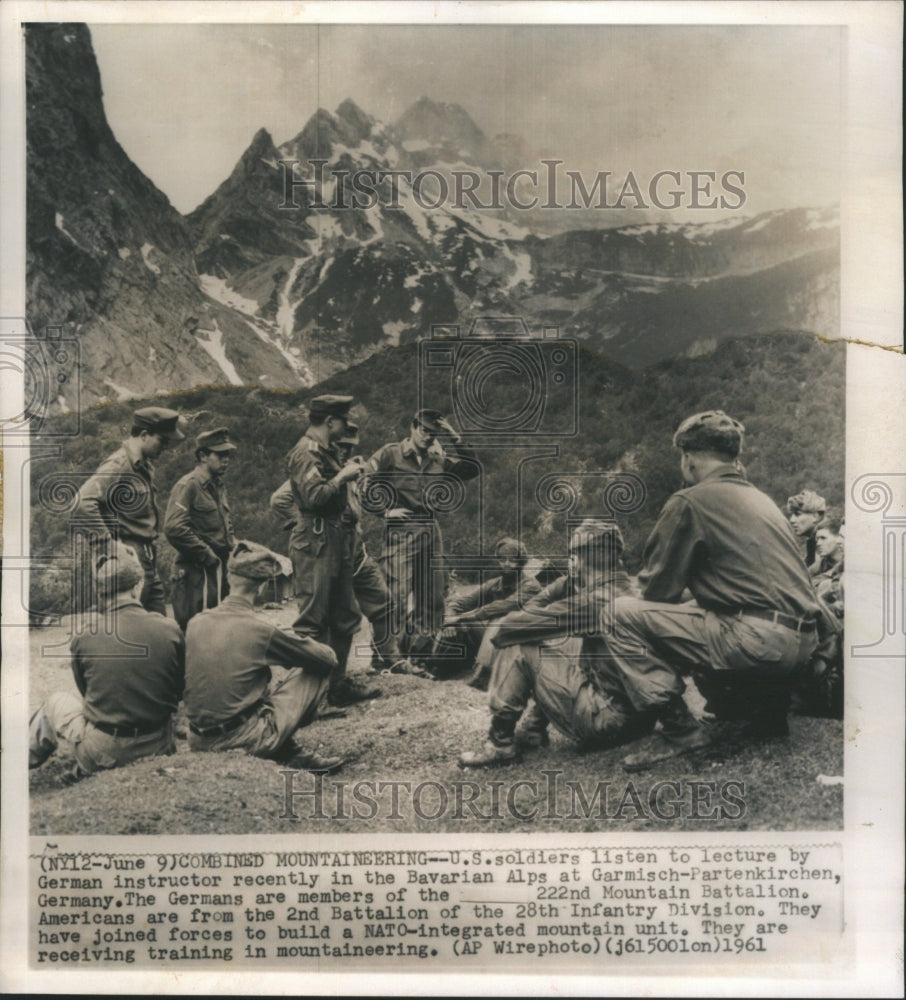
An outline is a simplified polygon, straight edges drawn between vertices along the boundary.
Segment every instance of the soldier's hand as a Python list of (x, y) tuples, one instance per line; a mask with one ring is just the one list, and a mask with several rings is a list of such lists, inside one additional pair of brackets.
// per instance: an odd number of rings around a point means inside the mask
[(357, 456), (344, 465), (342, 469), (337, 473), (336, 480), (340, 483), (344, 483), (358, 478), (363, 474), (364, 470), (363, 462), (361, 457)]
[(448, 434), (457, 441), (461, 439), (461, 436), (446, 418), (440, 418), (437, 422), (440, 427)]

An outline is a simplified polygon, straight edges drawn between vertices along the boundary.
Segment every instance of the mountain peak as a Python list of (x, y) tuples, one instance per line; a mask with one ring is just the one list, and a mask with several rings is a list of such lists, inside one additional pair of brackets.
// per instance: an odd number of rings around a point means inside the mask
[(265, 156), (270, 157), (277, 152), (271, 136), (266, 128), (261, 127), (255, 134), (252, 140), (244, 155), (245, 159), (251, 156)]
[(370, 136), (372, 127), (375, 119), (368, 115), (352, 100), (348, 98), (336, 108), (336, 116), (339, 121), (348, 125), (357, 138), (357, 142), (366, 139)]
[(436, 155), (447, 162), (462, 160), (487, 167), (495, 167), (499, 164), (496, 150), (465, 109), (458, 104), (437, 102), (423, 96), (406, 110), (395, 124), (394, 133), (405, 149), (433, 149)]

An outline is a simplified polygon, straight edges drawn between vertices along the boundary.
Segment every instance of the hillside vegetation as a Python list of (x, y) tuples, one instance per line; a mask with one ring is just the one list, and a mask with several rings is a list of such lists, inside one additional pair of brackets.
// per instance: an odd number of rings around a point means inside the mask
[[(708, 356), (668, 361), (634, 372), (583, 348), (578, 349), (578, 382), (550, 383), (538, 432), (498, 437), (496, 447), (477, 447), (481, 476), (467, 484), (462, 506), (442, 518), (446, 551), (455, 557), (488, 554), (499, 534), (520, 534), (533, 555), (563, 556), (572, 518), (604, 513), (602, 496), (607, 472), (631, 472), (644, 483), (644, 497), (637, 511), (617, 517), (626, 539), (628, 569), (638, 569), (644, 542), (666, 498), (680, 486), (678, 455), (671, 446), (672, 432), (682, 418), (700, 409), (722, 408), (747, 425), (744, 460), (750, 480), (780, 504), (803, 488), (816, 489), (832, 504), (843, 504), (844, 489), (845, 346), (796, 332), (784, 332), (723, 342)], [(309, 390), (287, 391), (212, 386), (153, 399), (183, 412), (191, 435), (225, 424), (240, 446), (227, 479), (236, 532), (286, 552), (285, 536), (268, 510), (269, 495), (285, 478), (284, 457), (306, 427), (305, 402), (326, 391), (352, 394), (358, 402), (353, 414), (361, 428), (362, 454), (368, 456), (384, 442), (404, 437), (419, 399), (419, 346), (391, 348)], [(32, 556), (60, 561), (32, 572), (31, 612), (44, 614), (68, 611), (70, 541), (64, 482), (74, 486), (128, 435), (132, 411), (145, 403), (138, 401), (107, 405), (57, 418), (46, 426), (50, 434), (81, 418), (80, 434), (62, 445), (62, 457), (36, 457), (32, 462)], [(155, 469), (163, 511), (171, 485), (194, 465), (192, 439), (163, 454)], [(502, 376), (487, 380), (483, 403), (486, 414), (512, 414), (526, 389)], [(422, 400), (452, 414), (450, 369), (433, 369), (423, 379)], [(547, 477), (557, 474), (575, 491), (572, 506), (538, 500)], [(368, 516), (364, 527), (373, 552), (379, 551), (380, 519)], [(158, 546), (166, 583), (174, 553), (162, 539)]]

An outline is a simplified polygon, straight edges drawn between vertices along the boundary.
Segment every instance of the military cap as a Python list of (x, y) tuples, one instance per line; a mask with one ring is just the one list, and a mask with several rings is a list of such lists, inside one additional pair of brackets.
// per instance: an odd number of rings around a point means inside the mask
[(332, 416), (339, 417), (346, 417), (353, 402), (353, 397), (344, 395), (322, 395), (312, 399), (309, 404), (309, 416), (326, 417)]
[(418, 423), (421, 427), (430, 433), (436, 434), (440, 433), (443, 429), (439, 422), (442, 420), (442, 413), (434, 409), (423, 409), (416, 412), (414, 416), (414, 422)]
[(185, 439), (185, 435), (179, 427), (179, 414), (175, 411), (160, 407), (147, 407), (135, 411), (133, 417), (133, 427), (146, 431), (150, 434), (158, 434), (165, 438), (178, 441)]
[(281, 564), (277, 555), (266, 547), (251, 541), (239, 541), (232, 550), (227, 565), (227, 570), (230, 574), (255, 580), (261, 580), (270, 579), (282, 572)]
[(197, 436), (195, 440), (196, 449), (202, 449), (213, 452), (224, 452), (236, 450), (237, 446), (229, 438), (229, 430), (223, 426), (203, 433)]
[(804, 490), (798, 494), (789, 498), (787, 502), (787, 508), (790, 513), (808, 513), (823, 514), (826, 509), (826, 504), (825, 499), (812, 490)]
[(337, 444), (354, 446), (360, 443), (358, 434), (359, 430), (359, 426), (353, 423), (347, 422), (346, 429), (343, 434), (336, 442)]
[(510, 537), (503, 537), (495, 544), (495, 555), (499, 559), (511, 558), (522, 566), (526, 563), (528, 558), (527, 551), (523, 543)]
[(742, 449), (743, 437), (745, 430), (744, 425), (720, 410), (710, 410), (693, 415), (682, 422), (673, 437), (673, 445), (678, 448), (691, 451), (715, 451), (736, 457)]
[(592, 548), (604, 548), (606, 544), (611, 546), (619, 553), (623, 552), (624, 542), (622, 534), (617, 524), (612, 521), (596, 518), (585, 518), (574, 531), (570, 540), (569, 547), (570, 551)]
[(144, 571), (133, 549), (119, 541), (112, 548), (97, 559), (95, 569), (99, 593), (104, 596), (110, 596), (130, 590), (144, 579)]

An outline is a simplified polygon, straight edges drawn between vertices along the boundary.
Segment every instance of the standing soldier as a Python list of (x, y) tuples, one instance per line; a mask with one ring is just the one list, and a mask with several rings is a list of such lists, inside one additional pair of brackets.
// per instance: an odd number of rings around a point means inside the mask
[(287, 467), (297, 514), (290, 538), (290, 555), (293, 565), (295, 595), (298, 602), (298, 615), (292, 627), (300, 634), (331, 645), (339, 661), (331, 676), (327, 699), (332, 706), (340, 707), (379, 696), (379, 690), (365, 686), (346, 676), (346, 666), (352, 639), (361, 618), (352, 588), (354, 533), (348, 518), (347, 484), (362, 474), (363, 467), (361, 458), (342, 463), (332, 445), (346, 434), (352, 396), (324, 395), (312, 399), (309, 408), (310, 427), (287, 456)]
[[(433, 634), (440, 625), (443, 609), (445, 585), (442, 536), (429, 501), (432, 486), (450, 475), (462, 481), (477, 477), (479, 465), (472, 449), (461, 444), (461, 436), (437, 410), (423, 408), (414, 415), (409, 437), (399, 442), (386, 444), (373, 455), (367, 466), (368, 475), (385, 482), (395, 499), (395, 506), (385, 512), (385, 537), (380, 563), (393, 600), (392, 632), (398, 636), (404, 634), (409, 596), (413, 597), (413, 624), (419, 632)], [(437, 439), (442, 432), (451, 439), (448, 451)]]
[(226, 569), (226, 561), (235, 542), (223, 476), (229, 466), (236, 445), (230, 441), (228, 429), (222, 427), (201, 434), (196, 439), (196, 467), (177, 482), (170, 495), (164, 522), (164, 531), (168, 541), (178, 552), (175, 568), (172, 600), (175, 619), (183, 630), (191, 618), (205, 608), (215, 607), (229, 592)]
[[(349, 523), (354, 534), (353, 563), (353, 592), (361, 610), (372, 625), (373, 667), (377, 670), (388, 670), (392, 673), (412, 673), (421, 676), (430, 676), (402, 657), (396, 637), (390, 629), (391, 596), (379, 566), (367, 551), (360, 528), (361, 506), (356, 483), (351, 481), (347, 488), (348, 510), (343, 516)], [(286, 531), (291, 531), (294, 526), (297, 513), (290, 482), (286, 480), (271, 496), (270, 506)], [(347, 430), (334, 446), (342, 464), (348, 462), (359, 443), (358, 426), (347, 422)]]
[(97, 471), (80, 489), (73, 517), (79, 530), (87, 531), (99, 549), (118, 539), (134, 549), (145, 574), (139, 602), (146, 610), (166, 614), (163, 586), (158, 575), (155, 545), (160, 520), (154, 484), (152, 463), (172, 441), (182, 441), (186, 437), (179, 428), (179, 415), (175, 411), (159, 407), (147, 407), (134, 412), (130, 438), (98, 467)]

